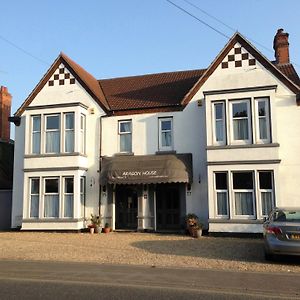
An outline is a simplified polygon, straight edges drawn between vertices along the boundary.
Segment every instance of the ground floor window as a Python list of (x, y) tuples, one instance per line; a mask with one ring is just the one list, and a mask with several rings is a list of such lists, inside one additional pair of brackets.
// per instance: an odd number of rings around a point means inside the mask
[(217, 217), (226, 218), (230, 217), (237, 218), (247, 218), (251, 219), (260, 218), (268, 215), (269, 213), (275, 205), (273, 178), (273, 171), (256, 171), (230, 171), (214, 172), (215, 210), (215, 214)]
[(59, 178), (45, 178), (44, 181), (44, 217), (49, 218), (58, 218), (59, 216)]
[(73, 177), (65, 177), (64, 180), (64, 208), (63, 206), (64, 213), (64, 217), (68, 217), (71, 218), (73, 217), (74, 197), (73, 191), (74, 189), (74, 182)]
[(39, 178), (31, 178), (30, 181), (30, 217), (33, 218), (38, 218), (39, 216), (39, 207), (40, 189), (40, 182)]

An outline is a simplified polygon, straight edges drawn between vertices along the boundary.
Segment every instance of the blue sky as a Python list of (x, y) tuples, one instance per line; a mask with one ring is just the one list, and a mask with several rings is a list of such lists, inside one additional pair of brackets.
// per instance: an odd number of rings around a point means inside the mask
[[(1, 58), (0, 63), (0, 84), (8, 87), (13, 97), (12, 114), (18, 108), (38, 82), (61, 51), (65, 53), (98, 79), (169, 71), (206, 68), (225, 45), (228, 40), (169, 4), (166, 0), (91, 0), (87, 1), (77, 0), (42, 0), (11, 0), (1, 2), (0, 35)], [(223, 1), (219, 0), (202, 1), (198, 0), (188, 0), (235, 29), (247, 37), (256, 41), (272, 50), (273, 38), (278, 28), (284, 28), (290, 35), (290, 56), (292, 61), (300, 66), (300, 29), (299, 22), (300, 0), (250, 0), (246, 1), (230, 0)], [(233, 32), (182, 0), (171, 0), (230, 37)], [(48, 64), (39, 61), (11, 46), (3, 38), (15, 44)], [(264, 55), (273, 60), (274, 54), (258, 45), (254, 44)], [(295, 66), (299, 73), (300, 67)]]

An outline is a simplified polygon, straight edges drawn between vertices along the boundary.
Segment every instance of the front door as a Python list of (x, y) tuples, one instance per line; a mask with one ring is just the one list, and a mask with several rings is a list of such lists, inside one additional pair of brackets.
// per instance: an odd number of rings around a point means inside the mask
[(116, 191), (116, 200), (115, 204), (116, 220), (116, 229), (137, 229), (137, 214), (138, 198), (137, 189), (131, 186), (117, 186)]
[(157, 219), (156, 224), (158, 230), (176, 230), (180, 229), (180, 202), (179, 189), (179, 185), (173, 184), (161, 184), (157, 185), (156, 194), (156, 207), (157, 215), (156, 213)]

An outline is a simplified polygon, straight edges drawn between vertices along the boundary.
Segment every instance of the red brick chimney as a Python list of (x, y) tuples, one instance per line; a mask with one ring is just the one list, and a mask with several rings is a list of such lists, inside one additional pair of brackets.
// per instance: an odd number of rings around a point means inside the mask
[(8, 91), (7, 87), (1, 86), (0, 91), (0, 140), (6, 141), (10, 141), (10, 123), (8, 120), (9, 117), (11, 112), (11, 98), (12, 98)]
[(289, 54), (289, 44), (288, 40), (289, 34), (284, 32), (284, 30), (282, 29), (278, 29), (276, 35), (275, 35), (273, 44), (273, 48), (275, 51), (276, 64), (285, 64), (290, 63)]

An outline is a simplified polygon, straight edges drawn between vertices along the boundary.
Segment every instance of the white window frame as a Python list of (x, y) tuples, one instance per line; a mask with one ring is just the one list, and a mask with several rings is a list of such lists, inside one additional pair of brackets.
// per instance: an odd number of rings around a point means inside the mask
[[(227, 138), (226, 135), (227, 130), (226, 129), (226, 108), (225, 101), (223, 100), (219, 101), (212, 101), (212, 118), (213, 122), (212, 126), (213, 136), (213, 144), (216, 145), (226, 145)], [(217, 121), (222, 121), (223, 129), (223, 141), (217, 141), (216, 132), (216, 125)], [(223, 107), (222, 119), (216, 119), (216, 108), (215, 110), (216, 105), (220, 105), (221, 103)]]
[[(59, 176), (54, 176), (52, 177), (43, 177), (43, 213), (43, 218), (50, 219), (56, 219), (60, 218), (61, 214), (61, 193), (60, 195), (61, 187), (61, 180)], [(56, 217), (46, 217), (45, 214), (45, 196), (47, 196), (48, 195), (58, 195), (59, 202), (58, 206), (59, 208), (58, 212), (58, 216)], [(58, 181), (58, 193), (46, 193), (46, 180), (50, 180), (48, 179), (57, 179)]]
[[(40, 218), (40, 209), (41, 205), (40, 201), (41, 197), (41, 182), (40, 177), (30, 177), (29, 180), (29, 212), (28, 217), (31, 219), (36, 219)], [(31, 206), (32, 196), (38, 196), (38, 216), (36, 217), (31, 217)], [(37, 194), (33, 194), (32, 191), (32, 180), (38, 180), (39, 186), (39, 193)]]
[[(63, 182), (62, 187), (63, 185), (63, 205), (62, 218), (71, 219), (69, 218), (74, 218), (74, 209), (75, 203), (74, 192), (75, 188), (74, 183), (75, 183), (74, 176), (65, 176), (63, 177), (62, 178)], [(71, 195), (73, 196), (73, 208), (72, 215), (70, 216), (65, 216), (65, 196), (68, 196)], [(72, 179), (73, 181), (73, 193), (67, 193), (65, 189), (65, 183), (66, 179)]]
[[(258, 188), (259, 202), (260, 212), (261, 217), (268, 217), (268, 214), (263, 214), (262, 205), (262, 199), (261, 194), (264, 192), (270, 192), (271, 194), (272, 208), (276, 207), (275, 206), (274, 186), (274, 172), (271, 170), (259, 170), (257, 176), (258, 180), (257, 184)], [(271, 173), (271, 179), (272, 189), (261, 189), (260, 186), (260, 173), (265, 173), (263, 172), (267, 172)]]
[[(244, 170), (240, 171), (231, 171), (231, 202), (233, 209), (233, 218), (238, 219), (255, 219), (257, 215), (256, 201), (255, 194), (255, 175), (253, 170)], [(235, 193), (252, 193), (253, 214), (254, 215), (238, 215), (236, 212), (236, 208)], [(233, 174), (235, 173), (251, 173), (252, 175), (252, 182), (253, 186), (252, 190), (250, 189), (234, 189), (233, 184), (234, 184), (233, 179)]]
[[(62, 152), (61, 149), (62, 145), (61, 140), (61, 128), (62, 130), (61, 121), (61, 113), (54, 113), (52, 114), (45, 114), (44, 117), (44, 129), (45, 127), (44, 133), (45, 131), (44, 138), (44, 153), (47, 154), (58, 154)], [(50, 132), (58, 132), (59, 134), (59, 148), (58, 152), (48, 152), (46, 151), (47, 147), (47, 133)], [(47, 121), (48, 117), (52, 117), (54, 116), (58, 116), (59, 118), (59, 128), (57, 129), (47, 129)]]
[[(133, 142), (132, 139), (132, 130), (133, 132), (132, 120), (130, 119), (126, 119), (128, 120), (119, 120), (118, 123), (118, 127), (119, 143), (119, 152), (122, 153), (131, 153), (132, 151), (132, 145), (133, 147), (132, 142)], [(121, 151), (121, 136), (124, 135), (131, 135), (131, 151)], [(130, 131), (122, 132), (121, 131), (121, 124), (123, 123), (130, 123), (131, 125), (131, 129)]]
[[(171, 151), (174, 149), (173, 144), (174, 146), (173, 135), (173, 117), (160, 117), (159, 119), (158, 117), (159, 125), (159, 150), (162, 151)], [(165, 132), (171, 132), (171, 145), (169, 146), (163, 146), (162, 143), (162, 133), (164, 133)], [(162, 130), (162, 122), (164, 122), (165, 121), (170, 121), (171, 123), (171, 129), (169, 130)]]
[[(31, 115), (31, 134), (30, 149), (30, 153), (34, 155), (38, 155), (41, 154), (42, 137), (42, 119), (41, 115)], [(33, 134), (35, 133), (39, 133), (40, 135), (40, 143), (39, 152), (37, 153), (35, 152), (34, 154), (33, 149)], [(39, 117), (40, 119), (40, 131), (34, 130), (33, 125), (33, 119)]]
[[(270, 125), (270, 104), (269, 97), (260, 97), (258, 98), (254, 98), (255, 106), (255, 116), (256, 138), (256, 142), (259, 143), (270, 143), (271, 141), (271, 137), (270, 139), (271, 134)], [(266, 119), (266, 123), (267, 137), (266, 139), (262, 139), (261, 140), (260, 135), (259, 118), (264, 118)], [(264, 117), (260, 117), (259, 115), (258, 106), (259, 102), (264, 102), (265, 104), (265, 108), (266, 116)]]
[[(65, 112), (63, 116), (64, 121), (63, 126), (63, 141), (64, 139), (63, 147), (64, 153), (74, 153), (75, 151), (75, 112)], [(69, 132), (73, 132), (73, 151), (66, 151), (66, 133)], [(67, 129), (66, 122), (67, 115), (71, 115), (69, 114), (73, 114), (73, 129)]]
[[(227, 171), (217, 171), (213, 173), (214, 181), (214, 186), (215, 204), (215, 215), (217, 218), (221, 218), (228, 219), (229, 217), (230, 210), (229, 197), (229, 189), (228, 191), (229, 186), (228, 177), (229, 175)], [(227, 213), (226, 215), (222, 215), (218, 214), (218, 209), (217, 194), (220, 193), (226, 193), (227, 209)], [(217, 189), (216, 184), (216, 174), (218, 174), (219, 173), (226, 173), (227, 177), (227, 190), (223, 189)]]
[(86, 115), (81, 113), (80, 116), (80, 151), (78, 151), (82, 154), (86, 154)]
[[(249, 98), (245, 99), (230, 99), (229, 102), (229, 112), (230, 132), (230, 140), (231, 144), (251, 144), (252, 142), (252, 122), (251, 103), (251, 99)], [(239, 103), (246, 103), (247, 105), (247, 110), (248, 114), (247, 118), (248, 122), (248, 139), (246, 140), (235, 140), (234, 137), (234, 130), (233, 121), (237, 118), (233, 118), (233, 105)], [(241, 119), (246, 119), (246, 117), (242, 117)]]

